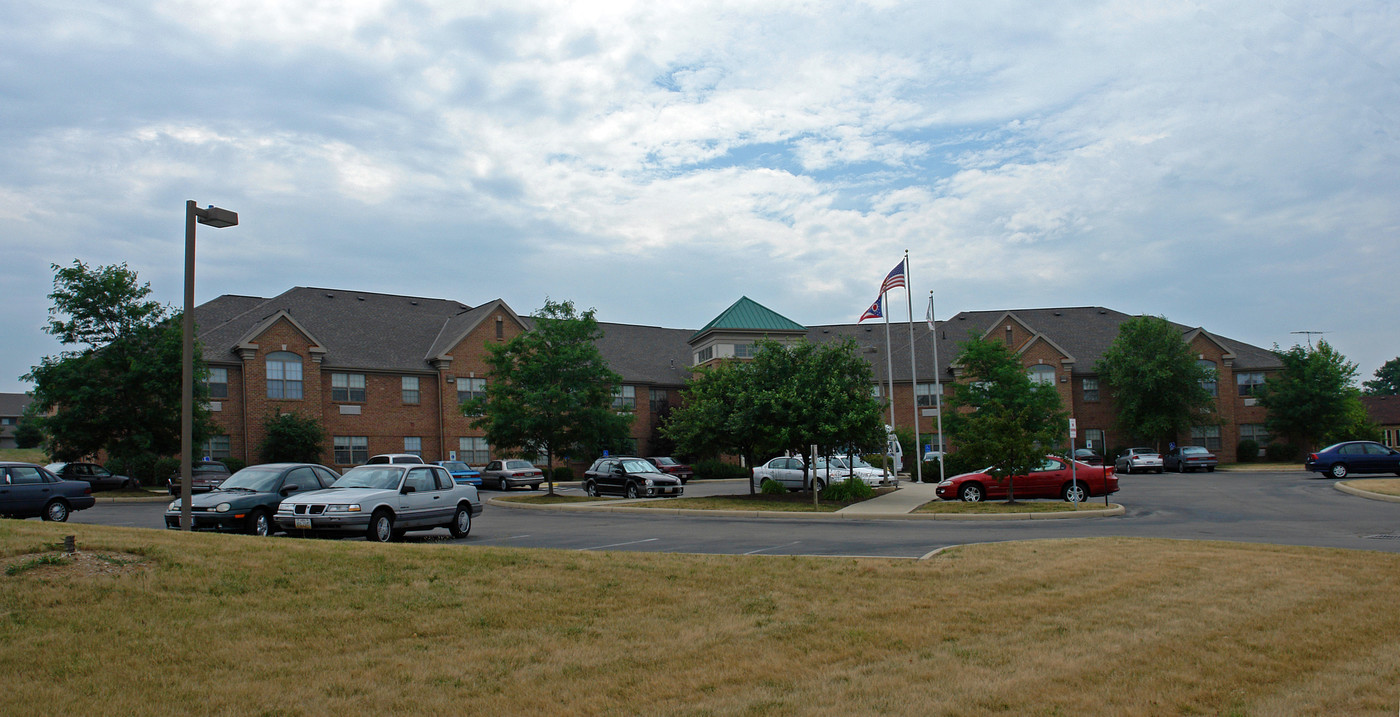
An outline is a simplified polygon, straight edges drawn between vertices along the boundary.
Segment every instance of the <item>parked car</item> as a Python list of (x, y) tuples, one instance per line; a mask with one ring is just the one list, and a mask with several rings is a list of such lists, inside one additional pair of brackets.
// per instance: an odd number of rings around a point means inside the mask
[(461, 461), (448, 460), (446, 461), (437, 461), (436, 464), (446, 468), (456, 482), (469, 484), (477, 487), (481, 487), (483, 483), (480, 472)]
[[(819, 491), (825, 488), (828, 482), (837, 482), (854, 476), (873, 486), (897, 484), (897, 479), (880, 468), (875, 468), (857, 456), (848, 466), (845, 456), (832, 456), (825, 458), (818, 458), (809, 477), (815, 484), (815, 488)], [(753, 469), (753, 482), (760, 486), (765, 479), (774, 480), (790, 490), (804, 489), (803, 467), (806, 461), (800, 456), (788, 457), (776, 457)]]
[(596, 496), (605, 493), (621, 495), (630, 498), (669, 496), (683, 495), (683, 484), (678, 477), (661, 472), (655, 465), (646, 460), (634, 457), (615, 456), (597, 459), (584, 474), (583, 490), (587, 495)]
[(69, 463), (57, 462), (44, 466), (48, 470), (64, 480), (86, 481), (92, 487), (93, 491), (134, 488), (138, 487), (138, 482), (130, 477), (114, 474), (99, 464), (78, 462)]
[[(230, 471), (224, 463), (217, 461), (202, 461), (192, 464), (192, 475), (191, 490), (192, 494), (207, 492), (217, 489), (230, 475)], [(170, 496), (180, 496), (182, 488), (182, 477), (177, 473), (168, 480)]]
[(1142, 447), (1144, 448), (1129, 448), (1115, 460), (1115, 468), (1119, 471), (1129, 474), (1141, 471), (1152, 471), (1159, 474), (1163, 472), (1162, 458), (1159, 452), (1154, 449)]
[(65, 522), (72, 511), (81, 510), (91, 507), (95, 504), (90, 483), (83, 481), (65, 480), (40, 466), (26, 462), (0, 462), (0, 516), (22, 518), (38, 516), (46, 521)]
[(469, 534), (473, 517), (483, 512), (476, 487), (457, 483), (442, 466), (403, 464), (375, 464), (355, 467), (347, 471), (328, 489), (296, 494), (283, 499), (275, 515), (278, 528), (299, 534), (324, 532), (335, 533), (362, 533), (370, 541), (385, 542), (399, 538), (408, 530), (428, 530), (446, 526), (456, 539)]
[(662, 472), (677, 477), (683, 485), (689, 480), (694, 477), (694, 471), (692, 466), (675, 461), (672, 457), (661, 456), (659, 457), (648, 457), (644, 459), (651, 463)]
[[(330, 487), (341, 476), (325, 466), (303, 463), (274, 463), (246, 467), (233, 474), (215, 490), (191, 496), (191, 529), (199, 531), (240, 532), (262, 536), (271, 535), (277, 528), (274, 517), (281, 502), (289, 496)], [(180, 529), (182, 498), (170, 503), (164, 517), (167, 529)]]
[(533, 490), (537, 490), (543, 481), (543, 472), (527, 460), (518, 459), (492, 460), (481, 471), (481, 477), (484, 483), (493, 484), (500, 490), (507, 490), (518, 485), (527, 485)]
[(1163, 464), (1164, 470), (1173, 470), (1179, 472), (1189, 472), (1202, 469), (1212, 473), (1218, 464), (1218, 458), (1203, 446), (1179, 446), (1169, 450), (1163, 457)]
[(1334, 444), (1308, 456), (1304, 466), (1306, 470), (1322, 473), (1338, 479), (1344, 478), (1351, 473), (1395, 473), (1400, 476), (1400, 452), (1373, 441), (1350, 441)]
[(1095, 466), (1099, 466), (1103, 465), (1103, 456), (1091, 449), (1087, 448), (1074, 449), (1073, 455), (1074, 459), (1080, 462)]
[(1119, 486), (1113, 467), (1095, 466), (1080, 462), (1072, 468), (1068, 459), (1056, 456), (1047, 456), (1037, 468), (1026, 475), (1008, 477), (999, 481), (990, 474), (990, 468), (949, 478), (939, 483), (936, 489), (938, 497), (945, 500), (960, 499), (967, 502), (977, 502), (991, 498), (1006, 498), (1014, 488), (1016, 498), (1061, 498), (1067, 501), (1082, 502), (1088, 498), (1118, 492)]
[(389, 464), (416, 464), (421, 465), (426, 463), (420, 456), (413, 454), (379, 454), (369, 458), (366, 465)]

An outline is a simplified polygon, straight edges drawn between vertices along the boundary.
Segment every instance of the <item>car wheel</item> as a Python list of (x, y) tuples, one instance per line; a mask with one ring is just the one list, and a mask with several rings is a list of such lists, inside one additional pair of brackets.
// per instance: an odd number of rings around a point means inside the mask
[(1062, 498), (1067, 502), (1076, 502), (1081, 503), (1086, 501), (1089, 496), (1087, 485), (1082, 482), (1076, 481), (1066, 485), (1062, 492)]
[(585, 483), (584, 487), (584, 491), (587, 496), (594, 497), (598, 497), (598, 491), (595, 482), (590, 480)]
[(970, 483), (962, 486), (959, 492), (960, 499), (965, 502), (981, 502), (985, 497), (983, 489), (980, 485)]
[(1158, 468), (1155, 472), (1160, 475), (1161, 474), (1164, 472), (1162, 468)]
[(498, 489), (502, 491), (506, 491), (510, 489), (510, 485), (506, 478), (502, 477), (498, 479)]
[(540, 483), (535, 483), (530, 485), (530, 489), (533, 490), (539, 490)]
[(252, 535), (261, 536), (269, 536), (273, 534), (274, 530), (272, 521), (267, 511), (259, 509), (254, 511), (248, 518), (248, 525), (247, 532)]
[(1125, 466), (1124, 474), (1125, 473), (1129, 475), (1133, 474), (1133, 467), (1130, 463)]
[(1348, 467), (1343, 463), (1335, 463), (1329, 468), (1329, 473), (1333, 478), (1340, 479), (1345, 478), (1348, 474)]
[(1213, 466), (1208, 466), (1204, 469), (1208, 472), (1213, 472), (1215, 471), (1215, 467)]
[(45, 521), (60, 522), (66, 522), (69, 516), (69, 509), (67, 504), (61, 500), (53, 500), (45, 506), (42, 518)]
[(626, 490), (626, 497), (630, 499), (636, 499), (640, 497), (639, 490), (635, 483), (628, 483)]
[(825, 490), (826, 486), (825, 481), (819, 479), (814, 482), (815, 491), (819, 493)]
[(385, 510), (381, 510), (374, 513), (368, 526), (366, 538), (372, 542), (389, 542), (394, 538), (393, 519), (392, 514)]
[(464, 538), (470, 533), (471, 527), (471, 510), (464, 506), (459, 506), (449, 527), (450, 532), (454, 538)]

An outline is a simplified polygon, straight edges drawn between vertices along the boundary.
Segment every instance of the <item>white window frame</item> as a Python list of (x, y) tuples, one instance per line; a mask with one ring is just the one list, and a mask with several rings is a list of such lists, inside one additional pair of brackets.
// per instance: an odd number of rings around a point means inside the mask
[(422, 457), (422, 438), (414, 436), (407, 436), (403, 438), (403, 452), (409, 454)]
[(490, 461), (490, 447), (485, 437), (459, 437), (458, 459), (470, 465), (484, 465)]
[(304, 396), (302, 356), (292, 352), (279, 351), (267, 354), (264, 361), (266, 369), (267, 398), (274, 400), (302, 400)]
[(620, 385), (613, 393), (612, 407), (616, 410), (627, 412), (635, 412), (636, 408), (636, 387), (633, 385)]
[(333, 459), (337, 465), (363, 465), (369, 460), (368, 441), (367, 436), (333, 436)]
[(335, 402), (358, 403), (365, 403), (367, 395), (366, 384), (366, 378), (364, 374), (346, 373), (331, 373), (331, 400)]
[[(229, 397), (228, 388), (228, 370), (224, 367), (208, 367), (208, 375), (206, 379), (206, 386), (208, 390), (208, 397), (211, 399), (226, 399)], [(222, 386), (222, 390), (218, 392), (215, 391), (215, 386)]]
[(421, 395), (419, 377), (415, 376), (403, 376), (401, 379), (401, 395), (402, 403), (406, 405), (418, 405), (421, 401)]

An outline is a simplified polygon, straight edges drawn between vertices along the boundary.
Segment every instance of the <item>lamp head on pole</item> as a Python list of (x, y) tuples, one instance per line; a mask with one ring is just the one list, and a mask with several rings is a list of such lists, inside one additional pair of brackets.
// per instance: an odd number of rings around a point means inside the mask
[(238, 225), (238, 216), (235, 212), (210, 205), (204, 209), (194, 208), (196, 222), (216, 228), (223, 228)]

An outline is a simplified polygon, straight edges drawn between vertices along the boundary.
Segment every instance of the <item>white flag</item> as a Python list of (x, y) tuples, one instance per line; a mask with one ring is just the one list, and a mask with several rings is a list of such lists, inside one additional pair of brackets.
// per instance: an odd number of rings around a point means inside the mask
[(936, 330), (934, 315), (934, 298), (931, 291), (926, 316), (929, 329), (932, 331)]

